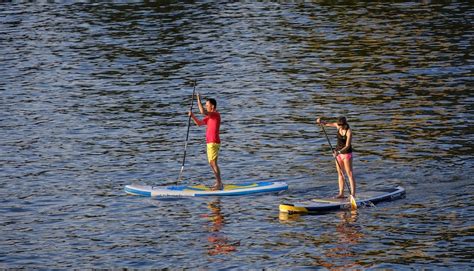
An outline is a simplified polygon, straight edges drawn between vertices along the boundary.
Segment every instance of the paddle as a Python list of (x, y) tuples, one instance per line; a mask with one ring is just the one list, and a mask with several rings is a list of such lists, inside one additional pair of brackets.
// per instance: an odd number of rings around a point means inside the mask
[[(188, 121), (187, 131), (185, 144), (184, 153), (181, 170), (180, 171), (178, 179), (176, 183), (178, 183), (181, 179), (184, 168), (186, 156), (186, 152), (188, 143), (189, 135), (191, 120), (191, 116), (189, 116)], [(190, 111), (192, 112), (194, 101), (195, 92), (196, 84), (196, 80), (194, 80), (194, 84), (192, 98), (190, 107)]]
[[(355, 199), (352, 194), (352, 192), (348, 183), (346, 179), (345, 175), (341, 166), (340, 165), (338, 159), (337, 161), (337, 157), (334, 157), (338, 167), (341, 172), (341, 173), (343, 176), (344, 182), (350, 194), (350, 203), (353, 210), (357, 209), (357, 204)], [(319, 123), (323, 131), (330, 146), (332, 153), (334, 153), (334, 149), (325, 130), (324, 126), (320, 123)]]

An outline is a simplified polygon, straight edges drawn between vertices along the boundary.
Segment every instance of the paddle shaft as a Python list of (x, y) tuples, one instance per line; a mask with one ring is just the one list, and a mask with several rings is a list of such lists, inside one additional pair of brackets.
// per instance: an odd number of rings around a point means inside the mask
[[(348, 183), (347, 182), (343, 169), (339, 163), (338, 159), (337, 161), (337, 156), (334, 157), (338, 167), (343, 177), (344, 181), (344, 182), (346, 186), (349, 191), (349, 192), (352, 196), (352, 192)], [(330, 146), (331, 150), (334, 156), (334, 149), (326, 132), (324, 127), (325, 126), (320, 123), (320, 125), (323, 131)]]
[[(187, 131), (185, 144), (182, 165), (179, 176), (177, 181), (178, 183), (181, 179), (184, 168), (186, 156), (187, 147), (188, 143), (189, 135), (191, 120), (191, 114), (188, 119), (188, 122)], [(190, 111), (192, 112), (194, 101), (195, 92), (196, 86), (196, 81), (194, 81), (194, 84), (192, 98), (190, 107)]]

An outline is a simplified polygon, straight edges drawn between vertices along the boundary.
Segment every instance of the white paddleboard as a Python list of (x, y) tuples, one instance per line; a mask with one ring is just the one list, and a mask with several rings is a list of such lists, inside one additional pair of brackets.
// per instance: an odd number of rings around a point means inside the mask
[(184, 197), (220, 196), (238, 196), (259, 193), (263, 193), (283, 191), (288, 189), (287, 183), (283, 182), (254, 182), (252, 183), (224, 184), (224, 189), (222, 190), (213, 191), (210, 187), (203, 185), (183, 185), (159, 187), (135, 184), (126, 185), (124, 189), (127, 194), (137, 195), (151, 197), (169, 196)]

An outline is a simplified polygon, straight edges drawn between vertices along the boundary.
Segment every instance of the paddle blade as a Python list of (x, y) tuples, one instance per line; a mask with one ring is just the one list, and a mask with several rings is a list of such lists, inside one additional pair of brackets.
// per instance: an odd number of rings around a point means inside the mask
[(355, 199), (351, 194), (350, 196), (350, 200), (351, 208), (352, 210), (356, 210), (357, 208), (357, 204)]

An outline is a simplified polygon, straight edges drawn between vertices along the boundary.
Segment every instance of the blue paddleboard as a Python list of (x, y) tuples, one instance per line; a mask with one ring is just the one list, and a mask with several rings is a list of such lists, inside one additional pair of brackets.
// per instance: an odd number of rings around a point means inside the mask
[[(350, 209), (351, 205), (348, 198), (343, 199), (331, 198), (317, 198), (309, 200), (292, 203), (288, 203), (280, 204), (279, 207), (280, 212), (292, 214), (299, 213), (321, 213), (345, 209)], [(397, 200), (405, 197), (405, 190), (403, 187), (397, 186), (399, 187), (383, 189), (372, 191), (358, 192), (355, 198), (358, 207), (362, 206), (376, 204), (380, 202)]]

